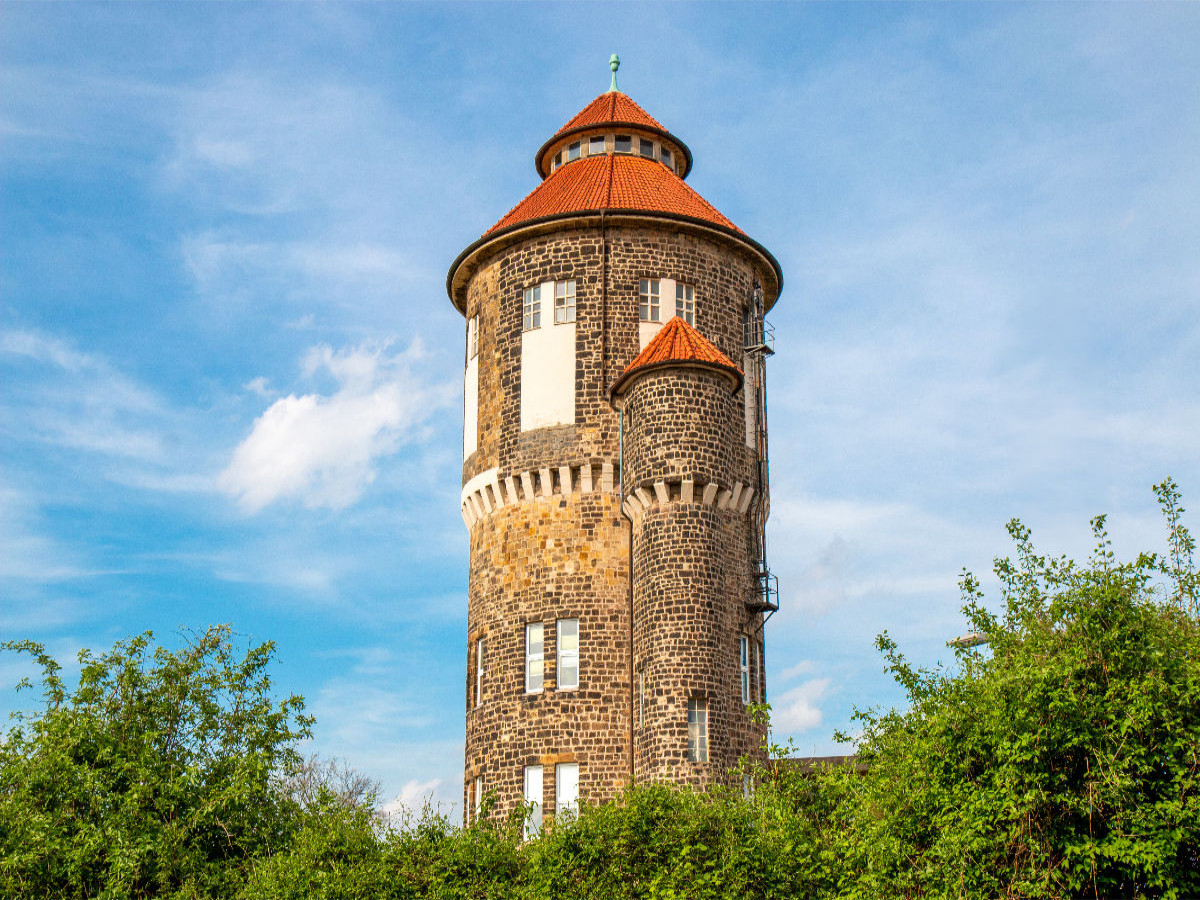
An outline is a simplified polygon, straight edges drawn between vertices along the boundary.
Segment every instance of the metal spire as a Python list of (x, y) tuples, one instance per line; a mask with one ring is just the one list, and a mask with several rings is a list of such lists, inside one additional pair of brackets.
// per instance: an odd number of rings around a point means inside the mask
[(612, 74), (612, 80), (609, 92), (619, 92), (617, 84), (617, 71), (620, 64), (620, 60), (618, 55), (614, 53), (611, 55), (609, 63)]

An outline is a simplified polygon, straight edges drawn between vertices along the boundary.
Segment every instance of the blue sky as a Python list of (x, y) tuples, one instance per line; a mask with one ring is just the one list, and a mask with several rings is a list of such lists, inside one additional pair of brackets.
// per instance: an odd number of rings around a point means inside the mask
[[(443, 292), (449, 261), (534, 187), (533, 152), (608, 84), (608, 54), (622, 55), (621, 88), (692, 147), (691, 185), (779, 258), (786, 276), (769, 373), (772, 473), (771, 561), (781, 580), (782, 608), (768, 628), (768, 678), (779, 731), (806, 753), (828, 753), (853, 707), (898, 702), (871, 641), (886, 628), (919, 663), (948, 658), (944, 641), (963, 631), (956, 580), (963, 566), (983, 574), (1008, 547), (1003, 523), (1020, 515), (1045, 551), (1088, 555), (1088, 518), (1106, 511), (1119, 552), (1163, 546), (1150, 485), (1172, 474), (1194, 504), (1200, 496), (1200, 55), (1200, 7), (1187, 4), (800, 5), (2, 4), (0, 18), (0, 636), (40, 639), (63, 659), (148, 628), (173, 643), (179, 630), (229, 621), (245, 638), (279, 643), (278, 685), (305, 695), (318, 720), (314, 749), (383, 779), (386, 796), (459, 798), (465, 649), (466, 532), (459, 515), (462, 322)], [(23, 668), (0, 657), (0, 711), (23, 702), (10, 689)]]

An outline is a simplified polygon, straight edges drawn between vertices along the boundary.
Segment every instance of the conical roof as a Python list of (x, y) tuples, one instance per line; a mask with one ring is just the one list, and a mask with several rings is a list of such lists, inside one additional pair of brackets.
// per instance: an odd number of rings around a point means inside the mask
[(553, 173), (485, 233), (490, 234), (515, 225), (552, 217), (611, 210), (668, 214), (719, 226), (742, 235), (742, 231), (668, 168), (653, 160), (631, 155), (606, 154), (587, 157), (558, 167)]
[(675, 316), (665, 324), (658, 333), (629, 365), (610, 389), (611, 396), (619, 396), (635, 376), (646, 370), (676, 366), (699, 366), (720, 371), (729, 377), (733, 383), (735, 392), (741, 385), (744, 377), (743, 371), (696, 329), (679, 316)]
[(638, 104), (622, 92), (611, 90), (598, 96), (571, 119), (557, 132), (556, 137), (576, 128), (587, 127), (603, 124), (631, 124), (666, 131), (665, 127), (651, 116)]
[(581, 110), (544, 143), (535, 156), (535, 168), (544, 179), (549, 173), (548, 159), (550, 150), (568, 136), (600, 127), (625, 128), (665, 138), (677, 147), (683, 162), (682, 174), (685, 178), (692, 168), (692, 154), (687, 145), (625, 94), (617, 90), (610, 90), (598, 96)]

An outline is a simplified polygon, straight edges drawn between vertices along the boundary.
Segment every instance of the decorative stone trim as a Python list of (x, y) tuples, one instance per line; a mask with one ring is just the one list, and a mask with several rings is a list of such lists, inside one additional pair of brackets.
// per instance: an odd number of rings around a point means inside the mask
[(641, 517), (653, 507), (677, 503), (698, 503), (743, 516), (747, 515), (755, 489), (752, 485), (737, 482), (732, 488), (723, 488), (715, 482), (706, 483), (698, 497), (694, 479), (689, 477), (678, 481), (668, 482), (659, 480), (635, 487), (624, 499), (622, 507), (628, 517), (635, 520)]
[(614, 493), (614, 464), (609, 461), (599, 464), (600, 478), (595, 478), (595, 463), (541, 467), (500, 477), (498, 468), (493, 468), (472, 477), (463, 488), (460, 497), (460, 508), (464, 521), (468, 528), (500, 508), (573, 493)]

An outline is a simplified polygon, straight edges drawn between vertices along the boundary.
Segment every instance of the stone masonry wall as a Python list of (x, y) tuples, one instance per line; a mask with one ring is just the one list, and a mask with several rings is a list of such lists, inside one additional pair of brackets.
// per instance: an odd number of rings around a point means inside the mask
[[(500, 814), (522, 798), (524, 766), (543, 764), (545, 810), (554, 808), (554, 762), (579, 762), (580, 799), (607, 800), (630, 776), (631, 650), (629, 526), (616, 490), (562, 491), (559, 467), (613, 467), (619, 484), (619, 414), (609, 405), (607, 390), (639, 351), (638, 280), (645, 277), (670, 278), (695, 286), (696, 328), (735, 361), (741, 360), (742, 308), (755, 273), (749, 257), (714, 240), (662, 227), (574, 228), (568, 223), (559, 231), (504, 248), (482, 264), (467, 287), (467, 317), (479, 315), (478, 449), (463, 462), (463, 482), (495, 469), (500, 483), (526, 472), (551, 471), (552, 495), (525, 498), (470, 518), (470, 571), (466, 668), (467, 695), (464, 799), (470, 807), (475, 776), (481, 776), (484, 792), (496, 790)], [(661, 535), (647, 538), (646, 548), (661, 546), (668, 556), (643, 572), (669, 578), (682, 540), (697, 564), (714, 570), (704, 576), (722, 596), (740, 598), (683, 613), (672, 608), (679, 589), (664, 587), (656, 616), (682, 640), (700, 640), (700, 632), (719, 631), (706, 657), (715, 668), (704, 689), (713, 691), (709, 737), (728, 734), (728, 759), (746, 742), (735, 722), (737, 709), (716, 698), (727, 695), (739, 702), (735, 652), (719, 648), (736, 629), (741, 594), (729, 583), (747, 566), (745, 516), (713, 507), (699, 514), (706, 522), (704, 532), (687, 538), (673, 523), (681, 511), (661, 509)], [(570, 279), (576, 282), (576, 357), (575, 424), (520, 432), (522, 293), (532, 284)], [(553, 690), (554, 623), (559, 617), (580, 619), (580, 687), (575, 692)], [(745, 446), (741, 393), (726, 401), (732, 418), (727, 444), (712, 449), (741, 481), (750, 482), (752, 458)], [(545, 622), (546, 687), (542, 694), (524, 695), (524, 625), (536, 619)], [(680, 713), (675, 692), (662, 704), (661, 735), (653, 744), (667, 760), (686, 752), (686, 696)], [(475, 639), (485, 636), (485, 681), (480, 706), (474, 706)], [(674, 314), (674, 298), (663, 298), (663, 320)], [(543, 327), (553, 327), (553, 307), (542, 309)], [(706, 613), (720, 621), (705, 625)]]

